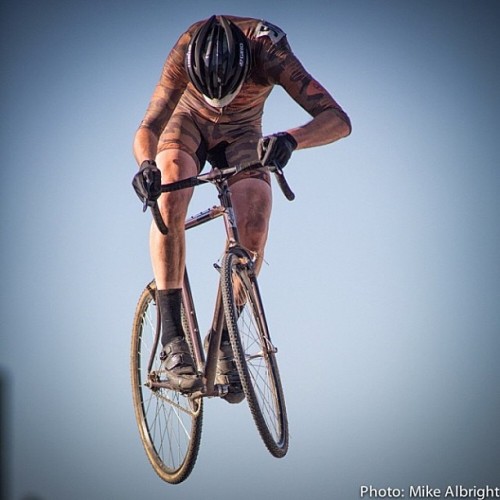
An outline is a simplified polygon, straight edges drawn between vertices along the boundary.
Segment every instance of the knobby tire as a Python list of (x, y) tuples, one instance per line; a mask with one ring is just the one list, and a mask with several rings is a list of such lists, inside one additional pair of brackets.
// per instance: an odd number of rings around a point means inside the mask
[(250, 268), (250, 258), (230, 251), (224, 256), (221, 268), (221, 285), (224, 309), (231, 343), (239, 373), (243, 390), (259, 433), (268, 450), (274, 457), (281, 458), (287, 453), (289, 439), (288, 426), (284, 396), (274, 349), (270, 337), (257, 281)]

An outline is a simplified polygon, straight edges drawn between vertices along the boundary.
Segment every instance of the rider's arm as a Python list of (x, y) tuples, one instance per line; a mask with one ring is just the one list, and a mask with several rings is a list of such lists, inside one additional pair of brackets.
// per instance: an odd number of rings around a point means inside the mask
[(154, 91), (145, 115), (135, 135), (133, 147), (134, 155), (138, 164), (141, 165), (144, 160), (154, 160), (157, 150), (158, 140), (165, 126), (170, 118), (186, 87), (188, 81), (186, 72), (184, 68), (184, 57), (190, 36), (188, 31), (181, 36), (165, 61), (160, 79)]
[(297, 141), (297, 149), (319, 146), (333, 142), (349, 135), (351, 131), (350, 119), (340, 106), (323, 86), (310, 75), (293, 53), (284, 36), (278, 43), (268, 49), (268, 57), (267, 66), (269, 74), (276, 84), (281, 85), (292, 98), (306, 111), (312, 116), (312, 120), (301, 126), (287, 130)]
[(301, 126), (287, 130), (297, 141), (297, 149), (301, 149), (323, 145), (331, 143), (349, 135), (351, 131), (350, 121), (347, 121), (344, 116), (340, 116), (336, 109), (331, 108), (323, 111), (312, 119), (312, 120)]
[(139, 127), (135, 135), (133, 147), (134, 155), (139, 166), (145, 160), (154, 160), (156, 156), (158, 141), (162, 131), (169, 119), (184, 90), (169, 89), (164, 87), (159, 83), (154, 92), (147, 110), (146, 114)]

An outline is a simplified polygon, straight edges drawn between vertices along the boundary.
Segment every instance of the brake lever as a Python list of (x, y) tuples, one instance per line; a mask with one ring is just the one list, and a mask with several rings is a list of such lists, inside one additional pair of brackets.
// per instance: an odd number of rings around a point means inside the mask
[(168, 228), (164, 221), (162, 216), (161, 215), (157, 202), (155, 202), (151, 207), (151, 211), (156, 225), (161, 233), (166, 236), (169, 232)]
[(284, 175), (283, 170), (280, 165), (275, 162), (274, 163), (272, 170), (276, 177), (278, 184), (284, 195), (289, 201), (293, 201), (295, 198), (295, 194), (291, 189)]
[(152, 188), (154, 184), (154, 183), (153, 179), (146, 175), (145, 180), (145, 185), (146, 191), (148, 195), (144, 200), (143, 203), (143, 213), (147, 210), (148, 206), (152, 207), (157, 204), (156, 201), (159, 196), (160, 193), (156, 194), (153, 198), (151, 195)]

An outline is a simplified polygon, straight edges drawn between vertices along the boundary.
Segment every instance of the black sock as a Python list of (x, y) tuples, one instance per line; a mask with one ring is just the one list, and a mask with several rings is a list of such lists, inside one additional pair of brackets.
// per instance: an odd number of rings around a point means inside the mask
[(229, 333), (226, 325), (224, 325), (224, 326), (221, 333), (221, 343), (229, 343), (230, 341)]
[(181, 317), (181, 311), (182, 289), (169, 289), (165, 290), (157, 290), (158, 306), (160, 310), (162, 331), (161, 338), (161, 343), (164, 346), (176, 337), (183, 336), (182, 322)]

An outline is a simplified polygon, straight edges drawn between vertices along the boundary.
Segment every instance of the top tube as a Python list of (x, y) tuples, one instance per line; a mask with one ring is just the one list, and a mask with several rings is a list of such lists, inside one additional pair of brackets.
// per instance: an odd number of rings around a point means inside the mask
[[(161, 185), (161, 189), (162, 193), (175, 191), (198, 186), (206, 183), (221, 184), (226, 181), (231, 177), (243, 171), (262, 168), (262, 165), (254, 163), (224, 168), (225, 169), (214, 168), (206, 173), (184, 179), (171, 183)], [(270, 172), (274, 173), (279, 186), (286, 198), (290, 201), (295, 200), (295, 195), (291, 189), (283, 173), (282, 169), (278, 164), (268, 166)], [(154, 220), (158, 228), (162, 234), (167, 235), (169, 231), (161, 215), (157, 202), (155, 202), (151, 209)]]

